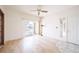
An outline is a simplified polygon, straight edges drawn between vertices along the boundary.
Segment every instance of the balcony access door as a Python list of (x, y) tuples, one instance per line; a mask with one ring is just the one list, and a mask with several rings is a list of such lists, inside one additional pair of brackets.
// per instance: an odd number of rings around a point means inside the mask
[(27, 21), (25, 26), (26, 30), (25, 34), (26, 32), (26, 36), (31, 36), (35, 34), (34, 32), (35, 32), (34, 22), (32, 21)]
[(1, 10), (0, 8), (0, 46), (4, 44), (4, 15), (2, 11)]
[(22, 35), (27, 36), (31, 36), (35, 34), (35, 29), (34, 22), (32, 21), (25, 20), (23, 21), (24, 27), (24, 34)]

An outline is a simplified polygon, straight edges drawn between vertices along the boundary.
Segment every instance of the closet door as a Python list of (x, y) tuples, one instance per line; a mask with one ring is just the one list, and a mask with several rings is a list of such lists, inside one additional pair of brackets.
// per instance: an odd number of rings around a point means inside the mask
[(76, 44), (78, 44), (79, 46), (79, 13), (76, 17), (77, 21), (76, 22), (76, 29), (77, 27), (76, 31), (77, 35), (75, 36), (77, 37), (76, 40)]
[(4, 15), (2, 11), (0, 9), (0, 45), (3, 45), (4, 43)]
[(67, 41), (72, 43), (76, 44), (77, 38), (77, 19), (76, 15), (71, 15), (73, 16), (68, 17), (68, 37)]

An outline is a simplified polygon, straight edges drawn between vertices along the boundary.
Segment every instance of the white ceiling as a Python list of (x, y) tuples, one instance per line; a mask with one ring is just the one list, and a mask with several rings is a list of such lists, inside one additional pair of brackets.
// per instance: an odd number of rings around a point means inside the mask
[[(32, 14), (37, 15), (37, 14), (38, 13), (31, 10), (35, 10), (39, 7), (36, 5), (7, 5), (9, 6), (5, 6), (14, 10), (16, 10), (24, 13), (28, 13)], [(45, 5), (41, 6), (41, 9), (47, 10), (49, 14), (50, 13), (53, 13), (67, 9), (75, 6), (76, 5)]]

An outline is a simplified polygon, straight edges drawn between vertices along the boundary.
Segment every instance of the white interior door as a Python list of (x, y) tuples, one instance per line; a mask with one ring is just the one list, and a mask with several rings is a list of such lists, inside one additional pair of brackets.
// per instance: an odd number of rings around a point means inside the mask
[(77, 41), (76, 42), (79, 46), (79, 14), (77, 17), (77, 26), (76, 24), (77, 29), (76, 31), (77, 33), (76, 37), (77, 35)]
[(76, 44), (77, 40), (77, 19), (75, 18), (78, 18), (74, 15), (69, 17), (68, 18), (68, 37), (67, 41), (70, 42), (71, 42)]

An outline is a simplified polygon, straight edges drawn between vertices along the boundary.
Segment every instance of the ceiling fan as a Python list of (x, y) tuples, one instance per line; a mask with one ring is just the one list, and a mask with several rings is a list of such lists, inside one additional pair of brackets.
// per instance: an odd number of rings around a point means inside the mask
[(33, 10), (31, 11), (36, 11), (38, 14), (39, 17), (41, 12), (43, 13), (47, 13), (48, 11), (47, 10), (43, 10), (39, 8), (35, 9), (37, 10)]

